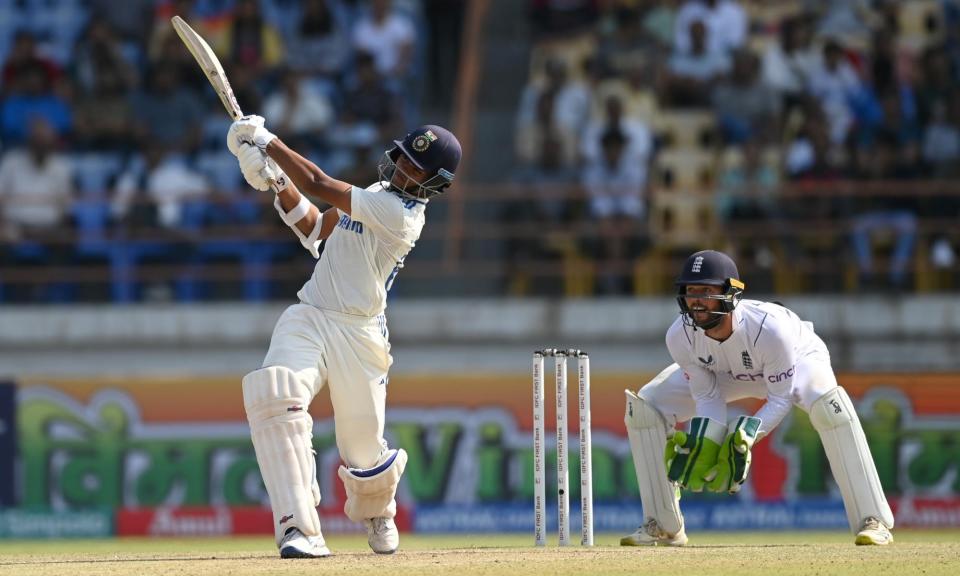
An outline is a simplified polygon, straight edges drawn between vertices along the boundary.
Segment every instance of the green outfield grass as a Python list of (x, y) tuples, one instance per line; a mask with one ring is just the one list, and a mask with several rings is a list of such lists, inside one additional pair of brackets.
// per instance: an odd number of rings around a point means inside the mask
[(615, 574), (676, 576), (683, 573), (706, 576), (725, 575), (851, 575), (914, 574), (955, 576), (960, 574), (960, 531), (896, 530), (894, 544), (886, 547), (857, 547), (849, 534), (832, 532), (710, 533), (694, 534), (686, 548), (620, 548), (618, 535), (598, 534), (596, 548), (533, 548), (531, 535), (429, 536), (403, 535), (401, 551), (393, 556), (376, 556), (368, 550), (364, 536), (332, 536), (327, 541), (335, 556), (326, 559), (280, 561), (271, 538), (125, 539), (44, 541), (0, 541), (0, 574), (40, 576), (202, 574), (206, 576), (288, 574), (355, 574), (414, 575), (437, 574), (498, 576), (508, 574), (553, 575)]

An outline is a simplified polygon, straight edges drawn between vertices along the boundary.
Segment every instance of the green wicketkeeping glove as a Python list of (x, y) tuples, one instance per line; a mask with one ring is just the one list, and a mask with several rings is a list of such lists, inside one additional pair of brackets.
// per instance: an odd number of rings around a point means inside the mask
[(665, 461), (669, 480), (676, 482), (682, 487), (697, 492), (702, 491), (706, 481), (705, 476), (716, 465), (721, 442), (726, 435), (726, 426), (708, 418), (696, 417), (691, 419), (689, 433), (677, 432), (668, 440), (665, 450)]
[(708, 482), (707, 487), (710, 491), (719, 492), (737, 493), (746, 479), (751, 463), (751, 451), (756, 439), (762, 419), (754, 417), (741, 416), (734, 428), (724, 441), (720, 449), (716, 465), (706, 474), (705, 478)]

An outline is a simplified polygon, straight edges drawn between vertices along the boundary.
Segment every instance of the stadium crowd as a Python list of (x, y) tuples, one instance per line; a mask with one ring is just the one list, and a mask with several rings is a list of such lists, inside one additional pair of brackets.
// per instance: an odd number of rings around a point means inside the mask
[[(622, 266), (624, 254), (703, 247), (713, 240), (759, 272), (779, 262), (796, 267), (821, 251), (835, 259), (816, 266), (836, 269), (837, 254), (856, 264), (844, 285), (825, 286), (829, 289), (910, 289), (916, 266), (954, 271), (957, 238), (948, 234), (949, 224), (927, 226), (957, 217), (957, 190), (946, 185), (947, 193), (923, 193), (923, 183), (957, 180), (960, 170), (960, 4), (951, 0), (809, 0), (782, 2), (735, 0), (584, 0), (572, 1), (530, 0), (530, 17), (538, 38), (528, 84), (520, 100), (516, 121), (517, 182), (535, 191), (528, 200), (530, 218), (563, 226), (588, 219), (597, 233), (573, 248), (611, 263), (599, 268), (595, 288), (604, 293), (631, 292), (631, 270)], [(564, 259), (571, 249), (553, 234), (516, 242), (513, 290), (527, 290), (521, 262), (531, 257)], [(558, 202), (558, 185), (575, 183), (583, 189)], [(651, 263), (641, 259), (637, 270), (641, 276)], [(826, 222), (835, 230), (816, 230)]]
[[(376, 179), (376, 162), (388, 143), (416, 119), (425, 46), (430, 31), (458, 13), (431, 0), (198, 0), (194, 1), (26, 0), (0, 3), (0, 264), (0, 297), (5, 300), (70, 299), (77, 297), (55, 280), (18, 286), (17, 273), (70, 263), (103, 263), (113, 276), (112, 299), (201, 297), (202, 287), (185, 271), (176, 282), (134, 283), (126, 281), (142, 261), (176, 264), (179, 271), (199, 270), (203, 261), (233, 255), (251, 269), (294, 252), (288, 237), (265, 248), (251, 245), (255, 232), (209, 238), (186, 245), (177, 241), (203, 231), (273, 222), (260, 213), (269, 205), (245, 185), (223, 141), (230, 121), (200, 70), (169, 24), (170, 17), (179, 13), (214, 47), (226, 69), (242, 109), (262, 113), (276, 133), (347, 181), (370, 182)], [(268, 288), (261, 272), (250, 272), (244, 292), (248, 298), (266, 297)]]
[[(514, 164), (503, 206), (500, 267), (510, 294), (595, 294), (662, 293), (669, 286), (651, 281), (669, 258), (708, 245), (727, 250), (744, 263), (756, 289), (787, 290), (921, 289), (919, 270), (956, 276), (960, 237), (950, 231), (960, 204), (953, 182), (960, 176), (960, 3), (956, 0), (527, 0), (529, 38), (533, 44), (527, 85), (517, 97)], [(277, 265), (294, 266), (297, 281), (308, 264), (262, 198), (246, 187), (222, 141), (229, 119), (168, 20), (181, 13), (216, 48), (244, 110), (260, 111), (279, 135), (345, 181), (370, 182), (386, 143), (418, 120), (421, 105), (450, 106), (467, 0), (12, 0), (0, 4), (0, 301), (268, 298), (277, 292)], [(218, 291), (216, 281), (230, 275), (243, 277), (235, 294)]]

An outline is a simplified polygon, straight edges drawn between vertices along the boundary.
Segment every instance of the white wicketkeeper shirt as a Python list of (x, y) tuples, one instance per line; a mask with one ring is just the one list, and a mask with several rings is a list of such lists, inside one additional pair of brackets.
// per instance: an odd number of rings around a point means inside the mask
[(719, 342), (705, 335), (704, 331), (685, 325), (680, 316), (667, 331), (666, 342), (671, 356), (680, 367), (689, 385), (698, 414), (726, 424), (726, 398), (732, 397), (729, 388), (750, 384), (765, 390), (766, 402), (755, 415), (762, 419), (761, 433), (769, 432), (788, 414), (793, 404), (809, 395), (801, 387), (813, 386), (819, 388), (822, 384), (798, 374), (798, 365), (814, 360), (829, 367), (829, 353), (824, 343), (814, 331), (812, 323), (802, 320), (792, 311), (778, 304), (751, 300), (742, 300), (733, 312), (733, 332), (727, 340)]
[(351, 215), (339, 212), (339, 220), (333, 232), (325, 241), (324, 249), (311, 277), (297, 294), (301, 301), (321, 309), (372, 318), (382, 314), (386, 307), (386, 295), (405, 258), (419, 237), (425, 222), (426, 201), (403, 198), (387, 190), (384, 183), (377, 182), (366, 189), (354, 187), (351, 192)]

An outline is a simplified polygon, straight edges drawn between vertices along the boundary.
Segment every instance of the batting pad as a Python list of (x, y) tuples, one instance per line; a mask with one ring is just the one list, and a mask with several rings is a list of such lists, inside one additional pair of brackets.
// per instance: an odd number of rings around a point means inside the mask
[(626, 404), (625, 423), (639, 488), (644, 515), (656, 519), (662, 529), (670, 535), (678, 534), (683, 529), (683, 518), (679, 508), (679, 494), (677, 489), (668, 479), (663, 457), (664, 448), (667, 442), (665, 421), (657, 410), (630, 390), (625, 390)]
[(393, 518), (396, 514), (395, 493), (408, 459), (407, 453), (402, 449), (387, 451), (381, 459), (381, 463), (370, 469), (347, 468), (341, 464), (337, 472), (343, 483), (348, 496), (344, 506), (344, 512), (352, 521), (357, 522), (373, 518)]
[(312, 397), (308, 388), (301, 383), (293, 371), (283, 367), (273, 366), (255, 371), (245, 376), (242, 383), (245, 407), (258, 463), (269, 497), (274, 517), (275, 536), (278, 546), (287, 528), (296, 527), (306, 536), (317, 536), (321, 535), (319, 519), (316, 508), (320, 501), (320, 493), (316, 478), (315, 455), (312, 446), (312, 419), (306, 410)]
[(872, 516), (877, 518), (889, 528), (894, 527), (894, 517), (885, 497), (861, 424), (849, 397), (843, 387), (837, 387), (823, 395), (812, 404), (809, 415), (812, 424), (819, 434), (834, 477), (839, 487), (845, 506), (850, 527), (853, 532), (857, 532), (865, 518)]

